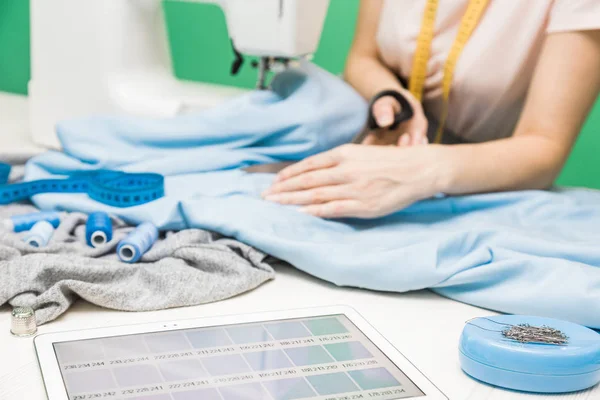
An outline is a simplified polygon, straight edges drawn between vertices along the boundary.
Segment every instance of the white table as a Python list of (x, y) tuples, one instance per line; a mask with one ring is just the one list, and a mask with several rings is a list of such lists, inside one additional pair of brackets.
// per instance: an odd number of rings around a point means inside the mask
[[(458, 363), (457, 350), (458, 341), (465, 321), (475, 317), (490, 315), (490, 311), (480, 309), (443, 298), (427, 291), (404, 294), (386, 294), (355, 289), (339, 288), (311, 277), (292, 268), (279, 268), (276, 279), (250, 292), (228, 300), (212, 304), (154, 312), (137, 313), (121, 312), (102, 309), (81, 301), (58, 320), (40, 327), (39, 333), (148, 322), (165, 321), (198, 317), (341, 304), (352, 306), (356, 309), (442, 390), (450, 399), (491, 400), (562, 398), (583, 400), (600, 399), (600, 387), (574, 394), (558, 396), (527, 395), (499, 389), (474, 381), (462, 372)], [(9, 334), (10, 310), (6, 307), (0, 310), (0, 400), (32, 400), (45, 399), (45, 392), (39, 371), (31, 338), (14, 338)], [(10, 148), (18, 152), (20, 146), (27, 146), (31, 150), (37, 150), (24, 137), (6, 136), (5, 126), (12, 127), (12, 132), (25, 133), (26, 101), (21, 98), (0, 95), (0, 148), (5, 149)]]

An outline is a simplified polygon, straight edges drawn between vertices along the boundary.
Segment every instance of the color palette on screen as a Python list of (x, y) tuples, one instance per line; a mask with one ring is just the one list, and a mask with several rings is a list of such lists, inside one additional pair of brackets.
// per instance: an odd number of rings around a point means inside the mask
[[(344, 316), (325, 317), (185, 330), (54, 344), (67, 390), (71, 398), (82, 394), (104, 398), (144, 400), (246, 400), (285, 400), (319, 398), (340, 399), (346, 394), (364, 393), (382, 400), (396, 399), (422, 396), (422, 392), (357, 328)], [(397, 393), (392, 395), (390, 389), (395, 389)]]

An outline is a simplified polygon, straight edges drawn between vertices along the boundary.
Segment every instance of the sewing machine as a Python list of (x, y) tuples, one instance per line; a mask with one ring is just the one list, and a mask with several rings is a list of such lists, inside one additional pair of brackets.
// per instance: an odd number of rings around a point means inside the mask
[[(29, 86), (31, 132), (35, 143), (47, 147), (59, 147), (54, 128), (59, 120), (95, 114), (120, 114), (165, 117), (214, 106), (231, 97), (242, 93), (241, 89), (219, 85), (184, 82), (175, 79), (172, 72), (161, 0), (31, 0), (31, 79)], [(268, 70), (278, 66), (287, 66), (290, 60), (311, 55), (317, 49), (330, 0), (177, 0), (218, 4), (224, 12), (232, 45), (232, 73), (236, 73), (244, 62), (244, 55), (259, 56), (257, 88), (265, 89)]]

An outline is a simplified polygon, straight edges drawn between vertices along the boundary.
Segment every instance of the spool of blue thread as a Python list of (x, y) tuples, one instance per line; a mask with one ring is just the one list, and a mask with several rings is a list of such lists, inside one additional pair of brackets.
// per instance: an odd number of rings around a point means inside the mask
[(88, 246), (95, 247), (102, 246), (111, 240), (113, 232), (112, 222), (108, 214), (103, 212), (96, 212), (89, 215), (86, 224), (86, 241)]
[(8, 164), (0, 162), (0, 184), (4, 184), (8, 183), (11, 170), (11, 166)]
[(117, 255), (121, 261), (129, 263), (135, 263), (151, 248), (158, 238), (158, 229), (151, 223), (147, 222), (140, 225), (117, 245)]
[(23, 241), (31, 246), (40, 248), (47, 246), (53, 234), (54, 230), (54, 226), (48, 221), (43, 220), (37, 222), (27, 233), (23, 239)]
[(13, 216), (6, 220), (2, 221), (3, 224), (6, 229), (14, 231), (16, 233), (27, 231), (31, 229), (38, 221), (46, 221), (50, 223), (54, 229), (60, 225), (60, 214), (56, 212), (36, 212), (38, 213), (33, 213)]
[[(460, 339), (459, 356), (462, 369), (469, 375), (478, 380), (497, 386), (519, 391), (542, 393), (562, 393), (578, 391), (594, 386), (600, 381), (600, 334), (580, 325), (560, 320), (539, 317), (512, 315), (504, 315), (486, 318), (477, 318), (468, 322), (464, 329)], [(525, 343), (506, 338), (502, 332), (505, 328), (525, 324), (535, 327), (549, 327), (559, 330), (568, 338), (565, 344)]]

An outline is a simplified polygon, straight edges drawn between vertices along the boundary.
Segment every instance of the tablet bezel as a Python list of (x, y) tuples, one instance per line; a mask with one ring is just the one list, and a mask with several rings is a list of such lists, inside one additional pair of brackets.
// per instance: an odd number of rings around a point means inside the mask
[(353, 308), (345, 306), (329, 306), (323, 307), (251, 313), (240, 315), (230, 315), (207, 317), (167, 322), (161, 322), (109, 327), (42, 334), (35, 337), (34, 342), (38, 360), (46, 391), (49, 400), (69, 400), (54, 348), (54, 343), (103, 338), (109, 337), (164, 332), (179, 330), (263, 322), (291, 319), (330, 316), (343, 314), (363, 332), (365, 336), (387, 356), (425, 395), (420, 397), (412, 397), (419, 400), (449, 400), (442, 392), (397, 349)]

